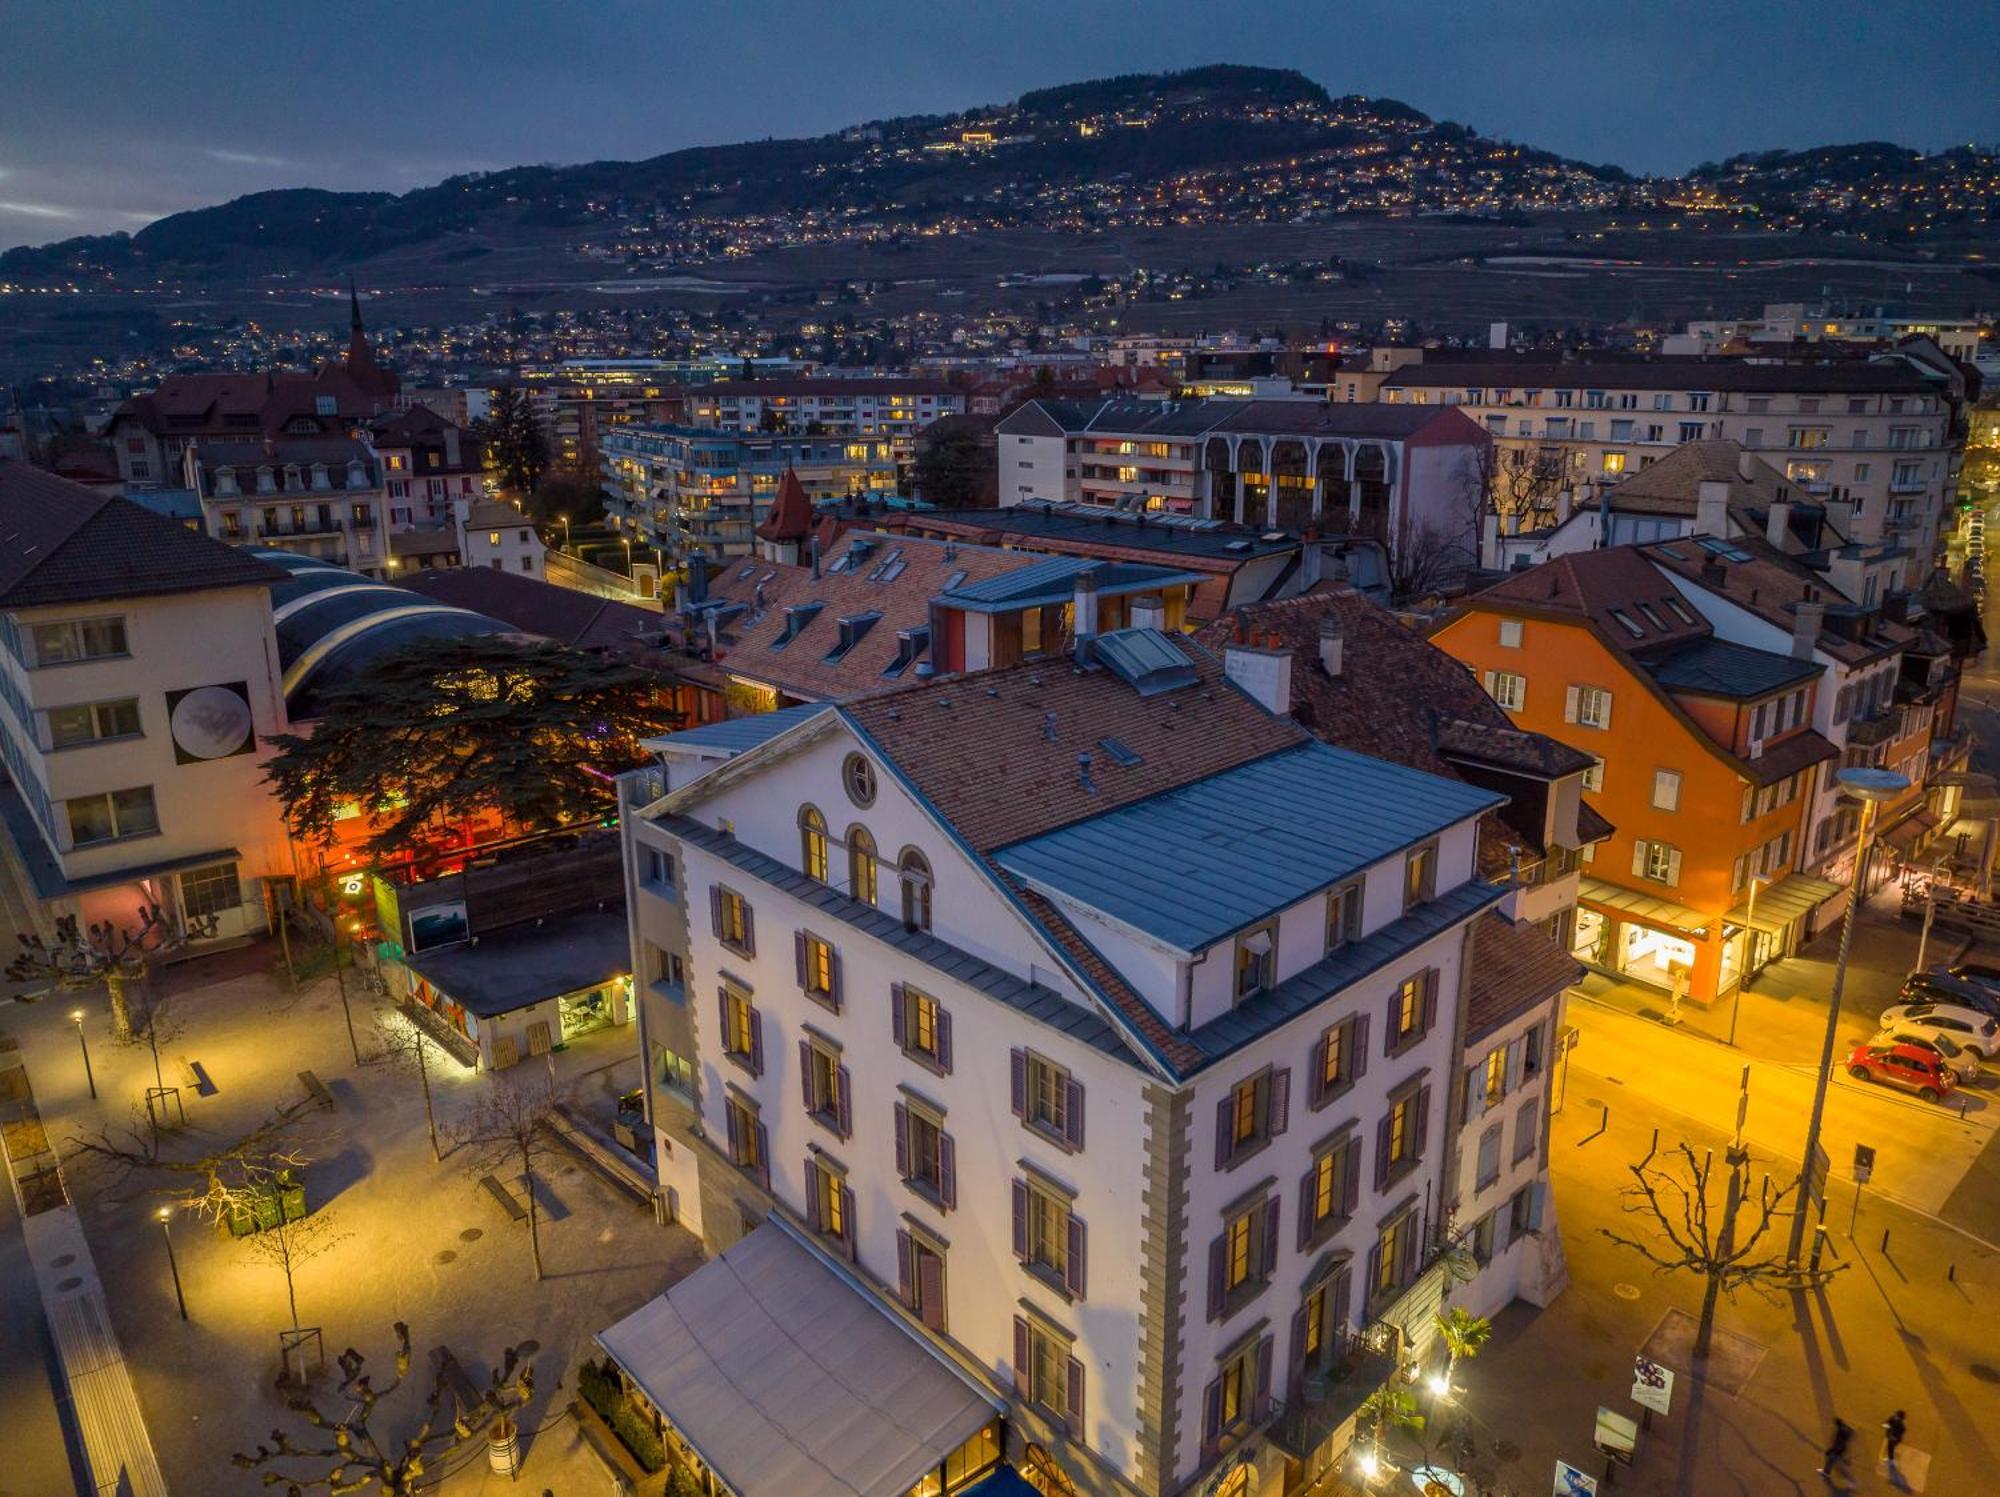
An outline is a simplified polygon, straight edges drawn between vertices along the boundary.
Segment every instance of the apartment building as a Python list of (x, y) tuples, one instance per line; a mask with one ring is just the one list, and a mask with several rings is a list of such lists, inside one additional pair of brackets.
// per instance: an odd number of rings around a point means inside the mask
[(766, 519), (788, 470), (814, 503), (857, 497), (887, 498), (897, 490), (898, 462), (894, 439), (883, 436), (827, 437), (765, 433), (733, 434), (700, 427), (630, 425), (604, 434), (602, 446), (607, 515), (615, 526), (632, 531), (636, 540), (680, 560), (698, 546), (711, 559), (753, 555), (756, 527)]
[(741, 374), (789, 375), (808, 367), (794, 359), (775, 357), (747, 359), (719, 352), (684, 358), (616, 358), (582, 357), (520, 368), (511, 383), (523, 391), (549, 437), (552, 455), (560, 465), (592, 473), (601, 461), (603, 436), (622, 426), (673, 423), (683, 421), (683, 401), (690, 388)]
[(730, 432), (892, 438), (901, 459), (909, 458), (917, 432), (937, 419), (966, 412), (965, 394), (941, 380), (885, 374), (859, 377), (810, 376), (785, 379), (720, 380), (687, 390), (683, 419), (688, 425)]
[[(1810, 637), (1785, 652), (1761, 649), (1723, 637), (1666, 573), (1636, 547), (1561, 556), (1477, 594), (1432, 634), (1433, 641), (1469, 666), (1516, 725), (1557, 739), (1598, 759), (1585, 788), (1615, 830), (1592, 850), (1582, 869), (1572, 951), (1589, 965), (1708, 1004), (1732, 990), (1747, 969), (1795, 949), (1815, 911), (1841, 892), (1836, 884), (1807, 873), (1809, 818), (1821, 775), (1842, 751), (1816, 728), (1823, 670)], [(1669, 550), (1746, 562), (1752, 558), (1729, 542), (1699, 537)]]
[(11, 538), (0, 574), (0, 744), (9, 782), (0, 789), (0, 824), (39, 901), (38, 925), (62, 914), (136, 930), (140, 906), (158, 902), (170, 922), (213, 920), (218, 939), (262, 929), (267, 921), (259, 879), (293, 872), (285, 830), (264, 780), (259, 742), (289, 724), (279, 684), (270, 585), (284, 574), (269, 563), (141, 508), (10, 460), (0, 460), (0, 515)]
[[(673, 1213), (722, 1256), (597, 1339), (719, 1492), (772, 1491), (778, 1449), (787, 1492), (949, 1493), (1001, 1461), (1075, 1493), (1178, 1493), (1210, 1480), (1247, 1495), (1303, 1491), (1344, 1459), (1361, 1401), (1403, 1362), (1425, 1355), (1425, 1329), (1448, 1284), (1442, 1263), (1466, 1054), (1539, 1018), (1576, 969), (1539, 931), (1493, 916), (1507, 892), (1477, 875), (1478, 826), (1500, 794), (1325, 745), (1229, 684), (1287, 667), (1277, 650), (1221, 662), (1197, 646), (1142, 626), (1084, 638), (1072, 665), (1031, 662), (829, 705), (710, 725), (661, 740), (662, 765), (623, 782), (634, 945), (662, 1186)], [(1519, 1073), (1533, 1168), (1495, 1216), (1493, 1252), (1549, 1253), (1541, 1081), (1550, 1049), (1522, 1031)], [(922, 1417), (883, 1418), (917, 1397)]]
[(204, 532), (227, 543), (285, 550), (378, 577), (388, 569), (390, 551), (385, 480), (380, 457), (365, 441), (353, 436), (301, 435), (246, 441), (190, 441), (182, 454), (184, 485), (199, 498)]
[(459, 424), (420, 404), (370, 419), (364, 427), (365, 436), (376, 455), (383, 476), (389, 528), (394, 531), (418, 527), (442, 527), (451, 524), (456, 501), (474, 502), (485, 495), (483, 445)]
[(1531, 356), (1458, 360), (1442, 353), (1397, 367), (1381, 381), (1379, 399), (1392, 404), (1455, 407), (1490, 434), (1503, 463), (1549, 464), (1551, 490), (1618, 478), (1689, 442), (1725, 439), (1768, 457), (1791, 485), (1825, 505), (1835, 528), (1852, 539), (1903, 543), (1925, 568), (1936, 554), (1957, 465), (1949, 390), (1930, 372), (1897, 354), (1870, 361), (1768, 362), (1723, 358), (1644, 359), (1593, 354), (1559, 362)]

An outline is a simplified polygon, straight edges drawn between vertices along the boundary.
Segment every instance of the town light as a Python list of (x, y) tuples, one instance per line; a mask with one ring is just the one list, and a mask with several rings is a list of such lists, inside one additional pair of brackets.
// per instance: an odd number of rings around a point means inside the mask
[(85, 1014), (81, 1008), (71, 1011), (70, 1020), (76, 1027), (90, 1098), (96, 1100), (97, 1094), (87, 1040), (87, 1034), (83, 1026)]
[(1427, 1380), (1427, 1386), (1432, 1393), (1440, 1397), (1449, 1393), (1451, 1388), (1449, 1381), (1443, 1373), (1432, 1373)]

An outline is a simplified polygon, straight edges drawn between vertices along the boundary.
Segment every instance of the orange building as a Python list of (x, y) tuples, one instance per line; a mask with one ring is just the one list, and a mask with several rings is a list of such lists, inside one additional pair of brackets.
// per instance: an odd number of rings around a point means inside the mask
[(1591, 966), (1708, 1003), (1732, 990), (1743, 972), (1795, 947), (1808, 914), (1840, 888), (1796, 870), (1805, 857), (1803, 827), (1818, 775), (1830, 772), (1839, 750), (1811, 726), (1821, 665), (1816, 661), (1721, 640), (1664, 575), (1632, 547), (1561, 556), (1481, 592), (1433, 633), (1433, 641), (1467, 665), (1521, 728), (1555, 737), (1601, 761), (1584, 783), (1590, 802), (1616, 829), (1584, 865), (1573, 952)]

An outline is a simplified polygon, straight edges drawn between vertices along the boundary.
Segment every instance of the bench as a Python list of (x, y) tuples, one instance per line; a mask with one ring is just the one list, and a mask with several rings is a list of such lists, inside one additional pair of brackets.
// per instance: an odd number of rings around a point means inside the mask
[(312, 1071), (307, 1070), (297, 1073), (309, 1100), (319, 1106), (330, 1109), (335, 1105), (333, 1096)]
[(512, 1221), (521, 1222), (526, 1220), (526, 1211), (510, 1190), (492, 1174), (487, 1174), (480, 1179), (479, 1184), (491, 1194), (507, 1212)]
[[(491, 1417), (491, 1407), (481, 1409), (481, 1397), (455, 1357), (447, 1347), (436, 1347), (431, 1350), (430, 1356), (437, 1384), (454, 1400), (456, 1416), (467, 1421), (469, 1428), (477, 1429)], [(468, 1417), (476, 1410), (481, 1410), (481, 1416), (475, 1420)]]
[(183, 1085), (201, 1096), (213, 1096), (217, 1089), (199, 1062), (190, 1061), (184, 1056), (176, 1058)]

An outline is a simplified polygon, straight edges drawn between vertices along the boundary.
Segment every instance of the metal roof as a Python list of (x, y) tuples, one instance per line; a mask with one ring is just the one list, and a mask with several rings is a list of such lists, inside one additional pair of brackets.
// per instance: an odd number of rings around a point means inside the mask
[(1178, 950), (1196, 951), (1506, 800), (1491, 791), (1310, 741), (1112, 812), (1064, 827), (999, 851), (997, 860), (1008, 872), (1153, 936)]
[(1670, 930), (1700, 940), (1714, 917), (1666, 899), (1583, 875), (1579, 883), (1579, 902), (1627, 917), (1649, 926)]
[(1064, 501), (1035, 500), (1025, 504), (988, 509), (937, 510), (925, 516), (925, 521), (942, 521), (996, 534), (1156, 551), (1239, 564), (1261, 557), (1297, 552), (1300, 542), (1295, 535), (1270, 533), (1260, 527), (1240, 526), (1226, 521), (1169, 513), (1120, 510), (1107, 506)]
[(552, 998), (600, 986), (631, 971), (630, 938), (623, 907), (613, 911), (588, 911), (505, 928), (479, 939), (408, 957), (407, 965), (478, 1017), (495, 1017)]
[(776, 1220), (768, 1220), (733, 1246), (597, 1336), (598, 1342), (732, 1492), (790, 1497), (901, 1497), (998, 1413), (999, 1409), (885, 1309)]
[(1804, 874), (1794, 873), (1767, 888), (1757, 889), (1754, 902), (1747, 898), (1729, 911), (1725, 918), (1732, 924), (1747, 925), (1769, 933), (1781, 932), (1787, 925), (1845, 891), (1844, 886)]
[(1032, 562), (1020, 568), (944, 590), (939, 600), (968, 611), (1003, 611), (1030, 606), (1071, 601), (1076, 576), (1086, 571), (1096, 571), (1099, 596), (1155, 590), (1179, 584), (1195, 585), (1207, 579), (1201, 574), (1138, 563), (1109, 562), (1086, 556), (1054, 556)]
[(1756, 698), (1819, 676), (1822, 667), (1814, 660), (1805, 660), (1706, 637), (1644, 661), (1645, 668), (1663, 687), (1731, 698)]
[(1130, 628), (1107, 632), (1094, 645), (1095, 656), (1143, 697), (1194, 684), (1198, 677), (1191, 661), (1183, 649), (1161, 631), (1144, 628)]
[(807, 703), (757, 715), (719, 721), (646, 740), (644, 746), (654, 752), (687, 749), (716, 753), (731, 757), (757, 747), (829, 708), (823, 703)]

